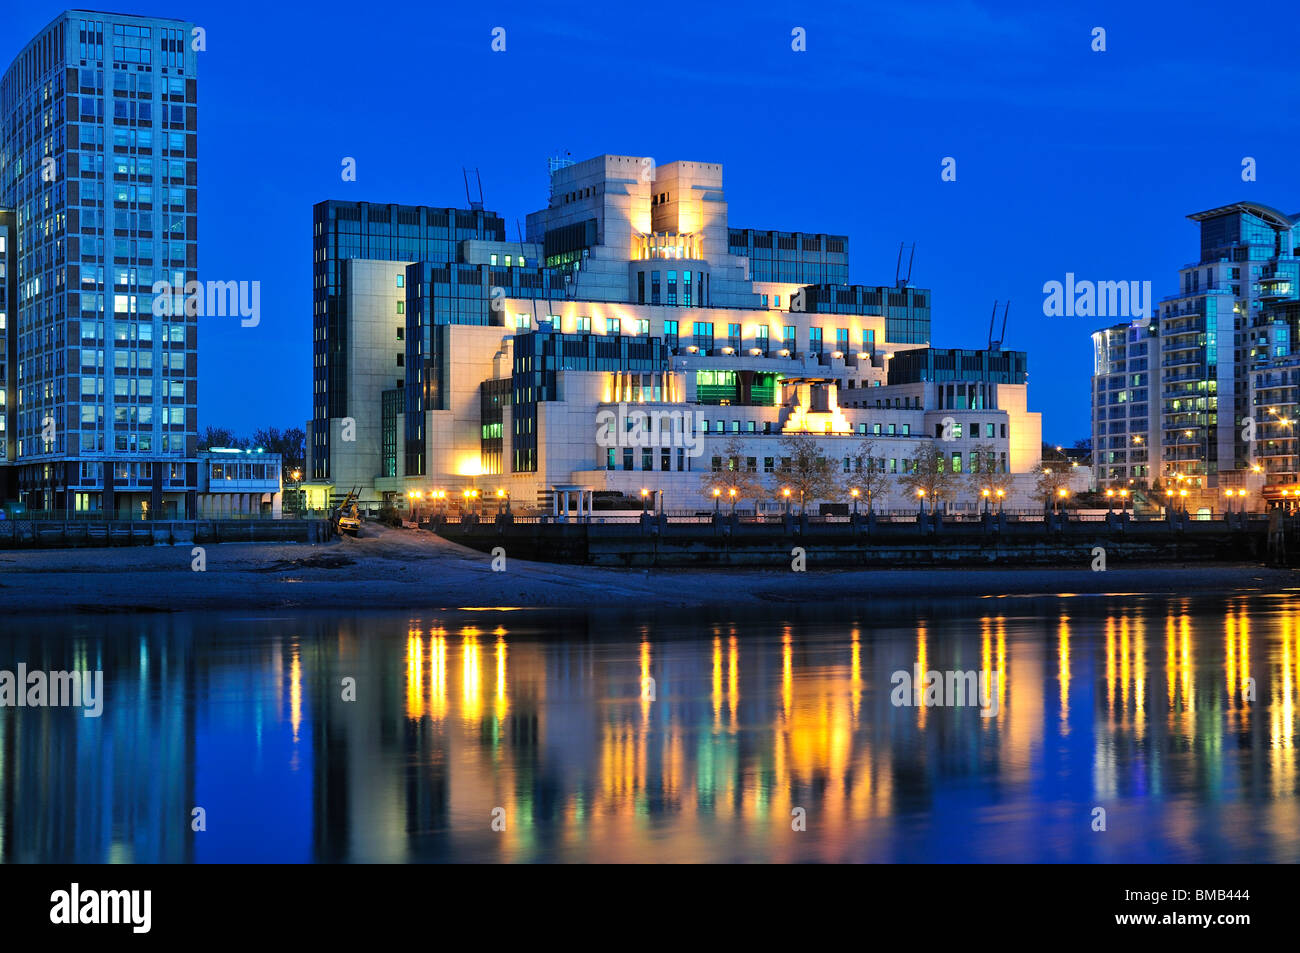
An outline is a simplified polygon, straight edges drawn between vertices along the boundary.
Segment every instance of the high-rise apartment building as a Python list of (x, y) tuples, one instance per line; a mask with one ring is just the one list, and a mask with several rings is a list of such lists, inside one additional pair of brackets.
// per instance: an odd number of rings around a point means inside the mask
[(0, 208), (0, 500), (5, 495), (4, 465), (13, 459), (14, 450), (12, 444), (11, 410), (14, 406), (13, 379), (10, 366), (11, 355), (17, 350), (14, 340), (16, 327), (10, 320), (10, 315), (14, 312), (15, 286), (10, 277), (13, 266), (14, 237), (13, 214)]
[(1255, 483), (1264, 489), (1256, 502), (1291, 492), (1296, 473), (1294, 380), (1300, 297), (1300, 260), (1295, 253), (1300, 233), (1300, 218), (1254, 202), (1240, 202), (1187, 216), (1200, 225), (1200, 257), (1179, 270), (1180, 291), (1161, 300), (1154, 315), (1094, 332), (1093, 440), (1096, 480), (1101, 487), (1132, 482), (1188, 491), (1197, 509), (1219, 509), (1223, 490)]
[(197, 314), (153, 315), (156, 281), (180, 288), (197, 279), (197, 83), (191, 24), (177, 20), (73, 10), (60, 15), (23, 48), (0, 80), (0, 208), (6, 211), (10, 293), (7, 380), (5, 495), (32, 510), (97, 512), (121, 516), (193, 516), (197, 486)]

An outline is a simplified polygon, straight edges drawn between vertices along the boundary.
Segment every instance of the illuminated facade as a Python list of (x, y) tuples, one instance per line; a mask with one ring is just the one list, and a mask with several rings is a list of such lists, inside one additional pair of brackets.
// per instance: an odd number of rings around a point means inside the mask
[[(10, 315), (14, 313), (15, 286), (10, 277), (12, 271), (14, 246), (12, 239), (14, 235), (13, 214), (0, 209), (0, 466), (14, 458), (14, 449), (12, 445), (11, 409), (14, 405), (14, 380), (10, 365), (11, 356), (16, 352), (16, 325), (12, 325)], [(5, 495), (3, 482), (0, 480), (0, 503)]]
[[(558, 485), (635, 501), (648, 489), (670, 510), (712, 505), (704, 474), (733, 465), (770, 484), (781, 467), (783, 436), (808, 432), (850, 482), (865, 438), (892, 484), (879, 506), (914, 506), (894, 485), (913, 463), (920, 444), (940, 441), (946, 467), (967, 474), (978, 444), (1013, 478), (1009, 502), (1027, 507), (1041, 445), (1041, 417), (1027, 408), (1023, 352), (929, 349), (930, 295), (924, 289), (847, 285), (847, 237), (801, 232), (760, 232), (729, 228), (721, 165), (695, 162), (656, 164), (647, 157), (605, 155), (552, 169), (549, 205), (527, 217), (526, 235), (507, 242), (501, 217), (486, 211), (325, 202), (315, 207), (317, 263), (334, 271), (318, 276), (316, 416), (309, 432), (309, 474), (339, 496), (358, 486), (371, 506), (441, 489), (455, 500), (466, 487), (508, 495), (515, 507), (548, 509)], [(431, 215), (459, 232), (420, 242)], [(347, 315), (331, 338), (331, 314)]]
[(178, 287), (197, 279), (197, 53), (190, 48), (191, 25), (179, 20), (70, 10), (56, 18), (20, 51), (0, 81), (0, 207), (11, 210), (7, 228), (9, 296), (7, 370), (6, 453), (1, 496), (20, 501), (30, 511), (100, 513), (118, 516), (193, 516), (197, 483), (197, 315), (154, 316), (153, 283), (164, 280)]
[(1155, 315), (1094, 332), (1093, 441), (1096, 478), (1100, 486), (1159, 483), (1165, 488), (1187, 489), (1196, 509), (1223, 509), (1227, 491), (1246, 491), (1253, 507), (1293, 489), (1296, 481), (1296, 373), (1300, 291), (1300, 259), (1295, 255), (1300, 219), (1256, 203), (1241, 202), (1187, 216), (1201, 226), (1200, 260), (1180, 269), (1181, 292), (1161, 300)]

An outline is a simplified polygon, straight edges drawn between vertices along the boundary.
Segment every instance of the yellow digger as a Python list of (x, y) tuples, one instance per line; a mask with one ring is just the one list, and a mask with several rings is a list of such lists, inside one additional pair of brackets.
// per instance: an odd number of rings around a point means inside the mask
[(355, 487), (339, 505), (335, 511), (335, 529), (338, 534), (355, 537), (359, 536), (361, 526), (363, 521), (356, 501), (359, 494), (359, 487)]

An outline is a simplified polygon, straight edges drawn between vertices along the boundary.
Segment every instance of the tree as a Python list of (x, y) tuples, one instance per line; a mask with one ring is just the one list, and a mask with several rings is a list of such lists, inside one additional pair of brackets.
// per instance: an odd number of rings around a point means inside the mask
[(990, 444), (976, 444), (971, 453), (971, 470), (968, 477), (972, 493), (977, 503), (985, 499), (991, 503), (1001, 500), (1012, 483), (1012, 474), (1003, 471), (998, 463), (996, 448)]
[(1045, 509), (1050, 508), (1055, 500), (1059, 498), (1062, 490), (1068, 491), (1068, 487), (1070, 476), (1069, 467), (1060, 465), (1052, 466), (1041, 462), (1033, 471), (1037, 476), (1035, 496), (1043, 500)]
[(236, 437), (232, 431), (226, 428), (218, 428), (209, 426), (203, 430), (199, 437), (198, 450), (208, 450), (214, 447), (239, 448), (244, 448), (248, 447), (248, 441), (243, 438)]
[(813, 434), (795, 433), (781, 437), (780, 445), (784, 455), (777, 470), (777, 485), (771, 497), (779, 501), (786, 499), (785, 490), (789, 490), (789, 498), (800, 500), (800, 513), (806, 512), (807, 503), (819, 500), (837, 499), (843, 492), (836, 475), (834, 463), (823, 453)]
[(885, 471), (882, 460), (876, 456), (875, 441), (869, 438), (861, 441), (853, 455), (854, 471), (847, 480), (851, 489), (855, 488), (866, 497), (868, 513), (872, 511), (874, 499), (887, 491), (892, 480), (889, 474)]
[(302, 428), (292, 427), (282, 431), (274, 427), (258, 429), (253, 436), (252, 445), (281, 455), (282, 477), (284, 483), (296, 482), (293, 476), (294, 472), (301, 473), (305, 465), (305, 433)]
[(900, 476), (899, 482), (910, 495), (922, 501), (929, 500), (935, 503), (951, 500), (954, 494), (955, 475), (949, 471), (943, 450), (933, 443), (925, 443), (918, 447), (911, 469)]
[(719, 469), (701, 475), (701, 491), (706, 497), (729, 500), (732, 513), (738, 499), (752, 499), (762, 495), (763, 489), (757, 475), (744, 469), (745, 451), (740, 438), (732, 437), (724, 447)]

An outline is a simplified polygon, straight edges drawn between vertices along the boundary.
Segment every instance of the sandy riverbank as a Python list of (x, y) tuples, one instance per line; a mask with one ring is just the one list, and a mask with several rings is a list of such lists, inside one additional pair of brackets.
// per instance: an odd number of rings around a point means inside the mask
[(223, 543), (206, 547), (206, 571), (192, 571), (190, 546), (22, 551), (0, 551), (0, 609), (16, 613), (159, 611), (220, 611), (250, 609), (451, 609), (465, 607), (516, 607), (657, 609), (725, 606), (750, 609), (803, 602), (868, 601), (1069, 593), (1202, 594), (1251, 590), (1274, 592), (1300, 586), (1300, 571), (1269, 569), (1254, 565), (1157, 565), (1092, 572), (1088, 568), (836, 570), (780, 573), (769, 570), (621, 570), (509, 560), (506, 572), (492, 572), (490, 558), (422, 531), (392, 530), (368, 523), (363, 539), (340, 539), (324, 545)]

